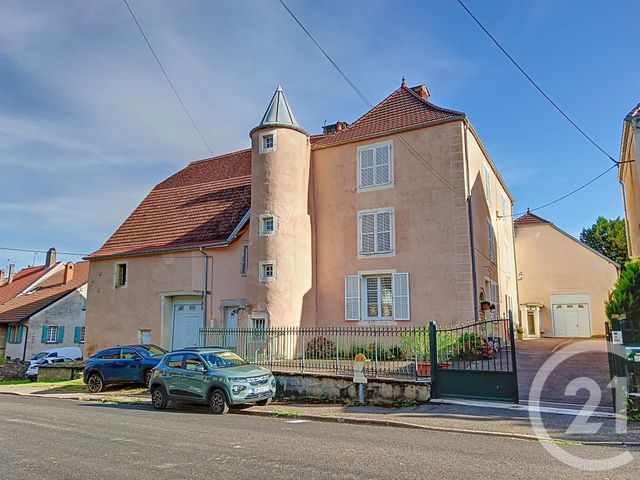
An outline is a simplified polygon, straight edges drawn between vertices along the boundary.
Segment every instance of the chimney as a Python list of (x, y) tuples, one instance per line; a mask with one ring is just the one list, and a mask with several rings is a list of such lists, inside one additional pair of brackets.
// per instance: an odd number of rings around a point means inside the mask
[(49, 269), (52, 265), (56, 263), (56, 249), (52, 246), (47, 252), (46, 256), (45, 269)]
[(14, 272), (15, 266), (14, 264), (10, 264), (9, 267), (7, 284), (11, 284), (13, 282), (14, 276)]
[(430, 97), (430, 93), (426, 85), (422, 84), (424, 85), (417, 86), (412, 88), (413, 91), (420, 96), (423, 100), (428, 101), (429, 97)]
[(63, 277), (63, 284), (67, 284), (73, 279), (74, 273), (74, 265), (71, 261), (65, 265), (65, 267)]
[(334, 124), (326, 125), (323, 126), (323, 134), (330, 134), (338, 132), (348, 127), (348, 123), (340, 121), (339, 121)]

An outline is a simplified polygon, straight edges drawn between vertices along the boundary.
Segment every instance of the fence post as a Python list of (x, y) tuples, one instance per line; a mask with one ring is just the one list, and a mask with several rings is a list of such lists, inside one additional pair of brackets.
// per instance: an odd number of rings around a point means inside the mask
[(512, 316), (509, 320), (509, 330), (511, 351), (512, 363), (513, 374), (516, 380), (515, 383), (515, 389), (516, 387), (515, 394), (514, 403), (519, 403), (519, 391), (517, 377), (517, 368), (516, 351), (514, 329), (513, 319)]
[(377, 327), (374, 331), (374, 359), (375, 357), (374, 364), (374, 374), (377, 379), (378, 375), (378, 330)]
[(429, 323), (429, 348), (431, 371), (431, 398), (438, 398), (438, 386), (437, 382), (438, 378), (437, 367), (438, 363), (437, 340), (437, 331), (436, 322), (432, 320)]
[(413, 330), (413, 347), (414, 357), (415, 377), (416, 382), (418, 379), (418, 342), (416, 332), (416, 328), (414, 325)]
[(339, 373), (339, 330), (340, 329), (336, 328), (336, 338), (335, 345), (336, 365), (336, 375), (340, 374)]
[(302, 353), (301, 369), (301, 373), (304, 373), (305, 361), (305, 353), (306, 355), (305, 348), (305, 337), (304, 332), (305, 334), (304, 328), (300, 328)]

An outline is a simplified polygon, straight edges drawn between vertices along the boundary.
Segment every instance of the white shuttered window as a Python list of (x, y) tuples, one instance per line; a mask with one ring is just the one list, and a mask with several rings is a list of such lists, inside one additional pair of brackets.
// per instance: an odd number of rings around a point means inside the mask
[(361, 189), (390, 185), (393, 181), (392, 170), (393, 166), (392, 151), (392, 146), (391, 141), (376, 145), (363, 147), (358, 148), (358, 187)]
[(381, 210), (379, 211), (367, 212), (359, 214), (360, 239), (359, 253), (364, 255), (392, 253), (394, 250), (394, 241), (393, 214), (392, 210)]
[(409, 273), (394, 273), (392, 274), (354, 275), (345, 277), (345, 320), (364, 320), (368, 321), (383, 320), (410, 320)]

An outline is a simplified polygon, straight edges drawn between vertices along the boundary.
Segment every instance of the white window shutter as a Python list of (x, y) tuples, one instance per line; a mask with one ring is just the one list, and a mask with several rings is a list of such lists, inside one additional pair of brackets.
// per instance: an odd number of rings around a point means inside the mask
[(390, 145), (383, 145), (375, 149), (375, 164), (376, 168), (375, 175), (375, 185), (381, 185), (388, 184), (390, 181)]
[(357, 275), (345, 276), (345, 320), (360, 320), (360, 277)]
[(360, 187), (369, 187), (373, 186), (375, 181), (374, 176), (374, 149), (360, 150)]
[(393, 311), (395, 320), (410, 320), (410, 307), (409, 284), (409, 273), (393, 273)]
[(375, 214), (363, 214), (360, 216), (361, 226), (361, 253), (365, 254), (374, 253), (375, 251)]

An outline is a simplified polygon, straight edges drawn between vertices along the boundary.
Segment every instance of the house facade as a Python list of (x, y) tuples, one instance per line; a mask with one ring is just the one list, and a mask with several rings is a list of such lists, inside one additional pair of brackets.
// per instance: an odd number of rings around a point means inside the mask
[(0, 323), (6, 330), (4, 357), (12, 359), (28, 360), (35, 354), (47, 348), (73, 346), (83, 348), (88, 274), (88, 262), (60, 264), (53, 273), (13, 298), (0, 305)]
[(618, 278), (619, 265), (576, 239), (546, 220), (532, 213), (528, 213), (515, 220), (517, 263), (519, 278), (519, 294), (522, 325), (526, 338), (548, 337), (581, 337), (604, 336), (606, 316), (604, 310), (604, 303), (608, 297), (608, 293)]
[(640, 258), (640, 166), (638, 162), (640, 155), (640, 103), (626, 116), (623, 125), (623, 132), (621, 146), (619, 170), (619, 180), (622, 186), (623, 202), (625, 211), (628, 253), (630, 258)]
[[(14, 264), (9, 265), (8, 272), (0, 268), (0, 305), (1, 305), (32, 289), (42, 282), (62, 269), (63, 265), (56, 261), (56, 251), (53, 247), (48, 250), (45, 265), (31, 266), (16, 272)], [(8, 324), (0, 323), (0, 358), (4, 358), (6, 353), (7, 335), (9, 331)]]
[(90, 262), (87, 322), (87, 351), (125, 342), (152, 342), (170, 348), (197, 344), (201, 326), (234, 326), (425, 325), (432, 319), (442, 325), (474, 320), (483, 298), (497, 305), (496, 314), (505, 317), (518, 306), (511, 211), (513, 202), (505, 184), (465, 114), (435, 106), (425, 85), (410, 88), (404, 82), (398, 89), (351, 125), (341, 122), (324, 127), (321, 135), (309, 135), (297, 122), (281, 87), (277, 89), (259, 125), (249, 132), (252, 148), (192, 163), (157, 186), (103, 246), (87, 258)]

